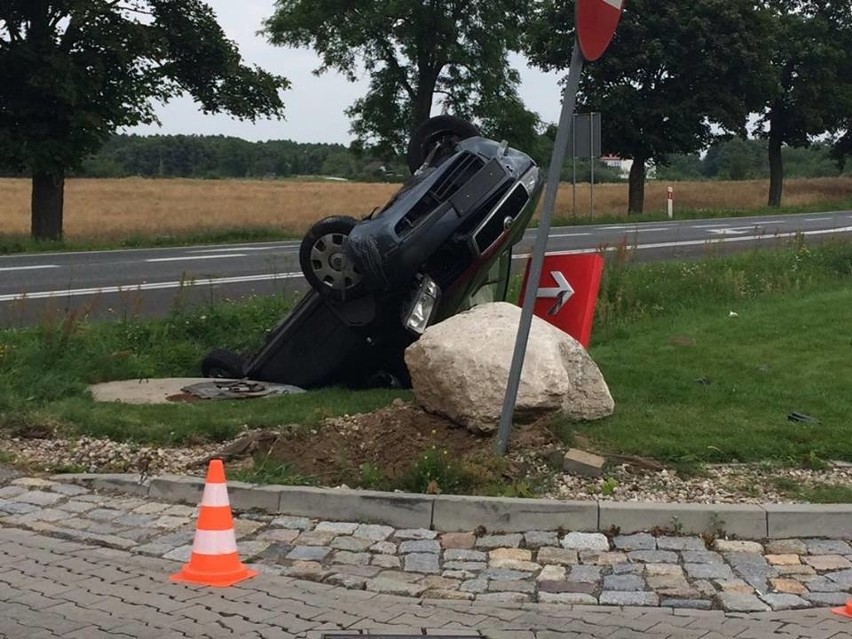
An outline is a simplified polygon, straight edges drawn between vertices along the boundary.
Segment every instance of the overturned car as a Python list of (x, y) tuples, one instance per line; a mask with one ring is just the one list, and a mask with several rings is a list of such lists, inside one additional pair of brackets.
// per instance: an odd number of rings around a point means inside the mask
[(404, 350), (431, 325), (481, 302), (504, 300), (508, 289), (513, 246), (522, 238), (543, 188), (543, 177), (531, 157), (502, 143), (479, 136), (476, 126), (446, 114), (429, 119), (415, 131), (409, 144), (407, 160), (412, 176), (385, 206), (361, 220), (339, 216), (322, 219), (312, 226), (300, 244), (299, 264), (311, 289), (270, 333), (259, 351), (242, 355), (217, 348), (202, 361), (202, 373), (207, 377), (245, 378), (311, 388), (335, 385), (358, 387), (411, 385), (403, 358)]

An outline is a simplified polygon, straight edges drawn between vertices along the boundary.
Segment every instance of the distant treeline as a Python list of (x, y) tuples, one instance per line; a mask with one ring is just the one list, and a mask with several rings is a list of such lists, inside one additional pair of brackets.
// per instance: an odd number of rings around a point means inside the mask
[[(365, 181), (400, 181), (409, 174), (402, 158), (389, 161), (359, 155), (344, 145), (299, 143), (287, 140), (252, 142), (233, 137), (186, 135), (114, 135), (96, 155), (86, 159), (74, 175), (82, 177), (177, 177), (210, 179), (225, 178), (272, 179), (318, 175)], [(769, 178), (766, 140), (733, 138), (716, 142), (702, 157), (698, 154), (669, 156), (668, 164), (656, 166), (656, 178), (669, 180), (740, 180)], [(815, 143), (810, 148), (785, 148), (783, 152), (785, 175), (792, 178), (840, 176), (841, 171), (829, 156), (829, 146)], [(535, 148), (527, 150), (541, 165), (546, 166), (551, 154), (555, 131), (552, 127), (537, 140)], [(614, 182), (626, 179), (619, 170), (597, 161), (594, 166), (595, 182)], [(588, 160), (578, 159), (576, 176), (578, 182), (589, 182), (591, 173)], [(562, 170), (562, 181), (571, 181), (574, 171), (570, 158)], [(846, 174), (852, 174), (852, 166), (847, 166)]]

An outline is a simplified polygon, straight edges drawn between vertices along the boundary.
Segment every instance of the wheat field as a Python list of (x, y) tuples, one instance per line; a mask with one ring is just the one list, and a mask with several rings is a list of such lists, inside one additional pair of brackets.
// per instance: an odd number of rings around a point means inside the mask
[[(64, 227), (67, 240), (115, 241), (134, 236), (182, 235), (234, 229), (274, 228), (296, 235), (302, 234), (314, 221), (329, 215), (351, 215), (359, 218), (382, 206), (398, 188), (398, 184), (318, 181), (205, 180), (124, 178), (120, 179), (70, 179), (66, 181)], [(764, 208), (768, 195), (768, 180), (734, 182), (650, 182), (646, 185), (645, 212), (665, 211), (667, 186), (673, 186), (675, 211), (701, 209), (744, 210)], [(785, 180), (783, 205), (788, 206), (808, 206), (852, 199), (852, 177)], [(30, 181), (23, 179), (0, 179), (0, 235), (28, 235), (30, 226)], [(594, 216), (625, 214), (629, 187), (625, 183), (596, 185), (594, 191)], [(589, 216), (591, 195), (589, 184), (577, 185), (575, 211), (575, 191), (570, 184), (561, 184), (555, 212), (557, 217)]]

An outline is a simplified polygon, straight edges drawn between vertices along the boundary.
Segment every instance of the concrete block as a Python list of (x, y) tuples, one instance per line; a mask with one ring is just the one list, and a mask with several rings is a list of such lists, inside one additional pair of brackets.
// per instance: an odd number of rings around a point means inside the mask
[(766, 508), (768, 520), (768, 537), (777, 539), (811, 537), (835, 538), (848, 539), (852, 538), (852, 504), (767, 504)]
[(533, 530), (556, 530), (560, 528), (575, 531), (597, 531), (598, 506), (596, 501), (564, 501), (510, 498), (496, 498), (469, 496), (439, 495), (434, 500), (433, 529), (444, 531), (471, 531), (481, 525), (489, 532), (523, 532)]
[(581, 476), (594, 477), (601, 477), (606, 463), (606, 458), (578, 449), (571, 448), (565, 454), (563, 460), (563, 470), (568, 473)]
[(279, 513), (281, 486), (273, 485), (265, 485), (261, 486), (238, 481), (227, 481), (230, 506), (234, 509), (240, 511), (260, 511), (271, 514)]
[(70, 484), (78, 484), (94, 490), (100, 490), (140, 496), (146, 496), (149, 490), (150, 479), (140, 482), (140, 475), (136, 473), (116, 473), (110, 474), (86, 473), (70, 474), (57, 474), (51, 477), (52, 481)]
[(196, 505), (200, 503), (204, 485), (204, 478), (173, 475), (162, 475), (151, 479), (148, 496), (154, 499), (160, 499), (166, 501), (184, 503), (192, 505)]
[(431, 528), (434, 496), (403, 493), (393, 493), (344, 489), (328, 489), (309, 487), (287, 486), (275, 486), (280, 495), (279, 512), (283, 514), (342, 521), (353, 521), (384, 524), (400, 528)]
[(767, 537), (767, 512), (762, 506), (741, 504), (642, 503), (618, 502), (609, 502), (601, 501), (600, 506), (600, 531), (606, 531), (616, 526), (624, 534), (662, 528), (686, 534), (698, 534), (722, 529), (725, 533), (747, 539), (762, 539)]

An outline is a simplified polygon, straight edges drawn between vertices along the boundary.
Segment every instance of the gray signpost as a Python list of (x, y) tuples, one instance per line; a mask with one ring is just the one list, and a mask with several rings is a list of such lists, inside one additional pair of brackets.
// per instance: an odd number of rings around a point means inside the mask
[(572, 191), (573, 201), (572, 212), (575, 216), (577, 212), (576, 199), (576, 167), (578, 158), (588, 158), (590, 162), (591, 179), (590, 210), (590, 218), (593, 214), (594, 206), (594, 167), (595, 159), (601, 157), (601, 114), (597, 112), (575, 114), (573, 119), (572, 142), (573, 187)]

